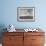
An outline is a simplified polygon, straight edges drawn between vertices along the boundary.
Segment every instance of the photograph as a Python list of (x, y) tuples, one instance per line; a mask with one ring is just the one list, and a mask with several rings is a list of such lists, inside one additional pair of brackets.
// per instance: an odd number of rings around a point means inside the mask
[(33, 7), (18, 7), (17, 10), (17, 20), (22, 22), (23, 21), (27, 22), (26, 21), (32, 22), (30, 21), (35, 21), (35, 8)]

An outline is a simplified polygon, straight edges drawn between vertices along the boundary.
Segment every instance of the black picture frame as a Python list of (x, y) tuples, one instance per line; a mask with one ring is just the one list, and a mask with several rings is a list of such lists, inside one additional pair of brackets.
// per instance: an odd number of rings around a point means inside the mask
[(17, 21), (22, 22), (34, 22), (35, 20), (35, 7), (17, 7)]

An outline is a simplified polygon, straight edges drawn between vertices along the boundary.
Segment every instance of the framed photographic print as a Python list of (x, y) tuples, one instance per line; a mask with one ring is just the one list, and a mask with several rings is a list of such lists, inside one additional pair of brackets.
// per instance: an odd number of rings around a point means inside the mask
[(27, 21), (31, 22), (35, 21), (35, 8), (33, 7), (18, 7), (17, 10), (17, 20), (23, 22), (25, 21), (26, 23), (26, 21), (29, 22)]

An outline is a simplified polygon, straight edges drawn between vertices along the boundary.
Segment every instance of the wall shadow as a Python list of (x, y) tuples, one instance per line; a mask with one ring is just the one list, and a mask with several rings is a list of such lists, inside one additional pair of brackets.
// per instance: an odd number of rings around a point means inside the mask
[(0, 24), (0, 43), (2, 43), (3, 33), (4, 32), (6, 32), (6, 26), (4, 24)]

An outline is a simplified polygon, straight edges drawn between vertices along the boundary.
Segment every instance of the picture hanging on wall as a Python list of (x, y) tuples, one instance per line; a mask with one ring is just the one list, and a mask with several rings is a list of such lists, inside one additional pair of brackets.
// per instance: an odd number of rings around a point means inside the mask
[(34, 22), (35, 20), (35, 7), (18, 7), (17, 10), (17, 20), (21, 22)]

